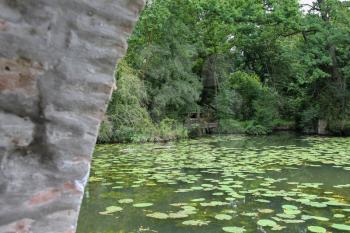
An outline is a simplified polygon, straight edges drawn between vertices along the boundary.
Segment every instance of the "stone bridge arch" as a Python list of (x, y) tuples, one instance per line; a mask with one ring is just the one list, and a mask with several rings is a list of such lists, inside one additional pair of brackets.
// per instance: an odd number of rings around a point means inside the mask
[(89, 172), (91, 157), (95, 143), (100, 122), (104, 114), (114, 83), (113, 73), (116, 61), (125, 54), (127, 47), (127, 38), (131, 33), (140, 12), (144, 5), (144, 0), (0, 0), (0, 233), (70, 233), (75, 232), (78, 214)]

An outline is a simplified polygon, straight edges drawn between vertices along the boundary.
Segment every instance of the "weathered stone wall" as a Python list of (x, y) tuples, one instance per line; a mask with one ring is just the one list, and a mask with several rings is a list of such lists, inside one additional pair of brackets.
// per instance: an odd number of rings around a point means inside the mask
[(51, 233), (56, 232), (69, 233), (74, 232), (85, 185), (88, 177), (91, 157), (95, 143), (99, 124), (104, 114), (114, 83), (113, 74), (115, 62), (125, 54), (127, 46), (127, 38), (130, 34), (145, 0), (0, 0), (0, 232), (37, 233)]

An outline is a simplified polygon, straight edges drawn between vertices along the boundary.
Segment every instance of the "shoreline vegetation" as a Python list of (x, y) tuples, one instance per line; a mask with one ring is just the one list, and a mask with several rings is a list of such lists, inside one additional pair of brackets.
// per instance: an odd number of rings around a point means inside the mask
[[(102, 129), (106, 126), (101, 126), (100, 133), (96, 144), (110, 144), (147, 143), (164, 143), (176, 141), (205, 138), (209, 136), (216, 136), (243, 135), (261, 137), (272, 135), (284, 134), (285, 133), (289, 134), (291, 133), (303, 136), (346, 137), (350, 135), (341, 135), (332, 133), (320, 134), (313, 132), (301, 132), (294, 129), (294, 125), (290, 122), (285, 122), (289, 124), (278, 126), (272, 130), (267, 132), (264, 128), (260, 129), (256, 129), (255, 128), (253, 132), (249, 127), (249, 122), (231, 122), (232, 125), (228, 126), (230, 127), (220, 128), (220, 127), (215, 131), (209, 134), (198, 134), (196, 129), (186, 129), (183, 125), (177, 124), (176, 128), (160, 126), (156, 131), (150, 132), (150, 134), (144, 134), (136, 135), (134, 131), (130, 131), (130, 135), (133, 135), (133, 137), (125, 137), (121, 139), (116, 140), (112, 138), (113, 133), (109, 131), (110, 129)], [(246, 126), (248, 128), (243, 128)]]
[(117, 142), (139, 142), (176, 140), (196, 136), (199, 126), (187, 124), (190, 114), (195, 113), (201, 116), (201, 121), (210, 123), (215, 122), (218, 126), (214, 133), (236, 133), (254, 135), (265, 135), (277, 130), (293, 130), (300, 133), (311, 134), (345, 136), (350, 134), (350, 10), (348, 1), (328, 0), (315, 1), (310, 5), (301, 5), (298, 0), (287, 1), (273, 0), (269, 1), (209, 0), (192, 1), (188, 0), (154, 0), (148, 2), (129, 42), (129, 48), (126, 56), (119, 64), (115, 73), (118, 89), (114, 92), (98, 137), (98, 143)]

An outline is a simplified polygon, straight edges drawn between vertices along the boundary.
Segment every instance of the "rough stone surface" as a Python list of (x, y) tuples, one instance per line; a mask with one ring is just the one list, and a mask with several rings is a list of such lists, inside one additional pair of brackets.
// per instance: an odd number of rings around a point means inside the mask
[(75, 232), (77, 219), (85, 185), (88, 177), (91, 158), (97, 135), (99, 124), (105, 112), (107, 103), (114, 85), (113, 73), (116, 61), (125, 54), (127, 47), (127, 39), (144, 4), (144, 0), (0, 0), (0, 233), (52, 233), (57, 232), (68, 233)]

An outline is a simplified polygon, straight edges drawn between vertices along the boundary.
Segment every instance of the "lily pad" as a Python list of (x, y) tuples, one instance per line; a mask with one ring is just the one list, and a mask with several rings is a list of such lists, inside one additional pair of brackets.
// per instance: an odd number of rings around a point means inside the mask
[(343, 218), (346, 216), (342, 214), (334, 214), (334, 216), (332, 217), (337, 218)]
[(105, 211), (101, 212), (99, 212), (99, 214), (104, 215), (108, 215), (113, 213), (118, 212), (123, 210), (123, 208), (116, 206), (110, 206), (108, 207), (107, 207)]
[(257, 224), (263, 227), (273, 227), (279, 224), (277, 224), (277, 223), (272, 220), (266, 219), (262, 219), (258, 221)]
[(210, 221), (196, 220), (189, 220), (182, 222), (183, 225), (196, 226), (202, 226), (207, 225), (211, 222)]
[(324, 228), (319, 226), (309, 226), (308, 229), (308, 231), (315, 233), (325, 233), (328, 231)]
[(293, 205), (283, 205), (282, 208), (286, 210), (296, 210), (299, 208)]
[(229, 215), (225, 214), (217, 214), (215, 217), (216, 219), (221, 220), (230, 220), (233, 218)]
[(133, 199), (122, 199), (118, 201), (120, 204), (128, 204), (133, 202)]
[(222, 228), (224, 232), (235, 233), (242, 233), (246, 232), (245, 228), (241, 227), (229, 226), (231, 227), (224, 227)]
[(205, 201), (205, 198), (196, 198), (198, 199), (193, 199), (190, 201), (195, 202), (201, 202)]
[(147, 214), (146, 216), (158, 219), (165, 219), (169, 218), (169, 215), (165, 213), (157, 212), (153, 212), (155, 213)]
[(153, 203), (139, 203), (132, 205), (137, 208), (143, 208), (153, 206)]
[(301, 219), (306, 220), (314, 219), (320, 221), (329, 221), (329, 219), (325, 217), (317, 216), (303, 215), (302, 214)]
[(262, 213), (267, 214), (273, 213), (275, 211), (272, 209), (258, 209), (258, 212)]
[(338, 230), (345, 231), (350, 231), (350, 225), (340, 224), (332, 224), (332, 225), (331, 227)]
[(180, 212), (173, 213), (169, 213), (169, 218), (173, 219), (177, 219), (186, 218), (190, 215), (188, 214), (184, 211), (178, 211)]
[(297, 210), (291, 209), (284, 209), (284, 213), (288, 215), (297, 215), (301, 213), (301, 211), (296, 209)]

